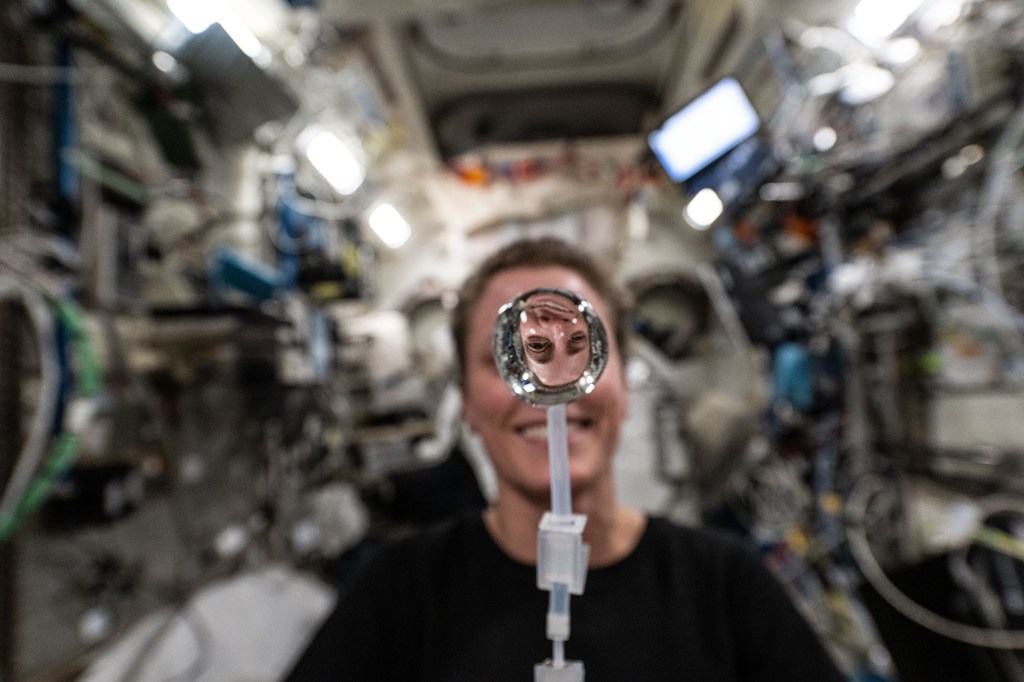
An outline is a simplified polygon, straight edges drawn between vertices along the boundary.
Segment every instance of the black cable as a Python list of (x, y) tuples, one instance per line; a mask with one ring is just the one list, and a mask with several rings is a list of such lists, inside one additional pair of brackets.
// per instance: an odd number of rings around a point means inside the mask
[[(20, 449), (20, 423), (21, 405), (20, 368), (21, 344), (19, 307), (12, 302), (0, 301), (0, 491), (4, 490), (13, 473), (16, 459)], [(11, 542), (0, 543), (0, 680), (13, 679), (16, 648), (16, 628), (17, 544), (13, 538)]]
[[(846, 509), (847, 515), (847, 536), (849, 548), (862, 574), (876, 591), (895, 609), (910, 620), (927, 629), (951, 639), (984, 648), (997, 649), (1024, 649), (1024, 630), (979, 627), (954, 621), (926, 608), (908, 596), (891, 581), (880, 566), (869, 542), (866, 521), (871, 498), (883, 490), (883, 484), (879, 476), (867, 475), (858, 482), (850, 493)], [(982, 506), (992, 509), (1001, 508), (1008, 498), (994, 496), (982, 502)], [(1009, 500), (1010, 504), (1020, 508), (1020, 500)]]

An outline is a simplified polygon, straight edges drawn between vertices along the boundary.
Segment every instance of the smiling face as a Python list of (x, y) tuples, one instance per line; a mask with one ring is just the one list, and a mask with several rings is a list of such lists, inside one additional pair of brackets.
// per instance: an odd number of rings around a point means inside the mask
[[(491, 351), (496, 315), (501, 306), (529, 290), (546, 287), (567, 289), (593, 304), (599, 316), (608, 321), (608, 311), (605, 303), (585, 280), (573, 270), (559, 266), (513, 267), (499, 272), (488, 283), (470, 315), (466, 331), (463, 376), (463, 414), (469, 426), (479, 434), (495, 468), (500, 494), (504, 488), (543, 503), (551, 495), (545, 410), (527, 405), (512, 395), (499, 374)], [(570, 481), (575, 494), (593, 486), (610, 482), (613, 455), (618, 442), (620, 427), (627, 413), (628, 396), (619, 348), (612, 339), (609, 345), (609, 358), (604, 372), (591, 393), (567, 406), (570, 470)]]

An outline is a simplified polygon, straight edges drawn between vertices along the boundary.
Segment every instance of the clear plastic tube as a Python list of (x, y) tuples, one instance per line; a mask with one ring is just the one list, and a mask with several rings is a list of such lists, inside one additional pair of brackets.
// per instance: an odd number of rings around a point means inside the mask
[(553, 652), (552, 667), (559, 669), (565, 667), (564, 648), (564, 643), (560, 640), (555, 640), (553, 643)]
[[(551, 481), (551, 502), (553, 516), (571, 516), (571, 493), (569, 473), (566, 408), (563, 403), (547, 407), (547, 429), (549, 445), (549, 461)], [(549, 598), (549, 617), (568, 620), (569, 616), (569, 595), (568, 584), (557, 583), (552, 586)], [(553, 663), (556, 668), (564, 667), (564, 639), (560, 637), (553, 637)]]
[[(549, 598), (549, 616), (559, 618), (568, 622), (569, 618), (569, 603), (570, 599), (568, 585), (561, 583), (557, 583), (552, 586)], [(564, 662), (564, 657), (562, 644), (567, 638), (567, 633), (563, 635), (552, 636), (552, 640), (555, 644), (553, 654), (556, 665), (561, 666)]]
[(571, 497), (569, 475), (566, 411), (565, 404), (556, 404), (548, 407), (546, 411), (549, 452), (549, 461), (551, 480), (551, 493), (552, 513), (557, 516), (571, 516)]

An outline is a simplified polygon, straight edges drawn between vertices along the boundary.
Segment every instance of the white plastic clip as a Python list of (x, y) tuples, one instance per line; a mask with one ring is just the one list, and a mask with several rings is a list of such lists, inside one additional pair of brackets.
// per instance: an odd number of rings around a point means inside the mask
[(590, 546), (582, 542), (582, 535), (586, 522), (586, 516), (581, 514), (561, 515), (546, 512), (539, 525), (538, 544), (537, 583), (540, 589), (550, 591), (555, 584), (565, 584), (571, 594), (580, 595), (584, 592)]

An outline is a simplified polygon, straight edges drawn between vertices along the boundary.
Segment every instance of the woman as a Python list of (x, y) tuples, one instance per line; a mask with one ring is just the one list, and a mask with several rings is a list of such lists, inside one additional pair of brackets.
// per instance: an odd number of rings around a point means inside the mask
[(610, 329), (609, 360), (595, 390), (567, 407), (572, 511), (588, 516), (583, 540), (591, 547), (585, 593), (571, 599), (571, 635), (565, 647), (566, 658), (584, 662), (587, 682), (686, 680), (734, 682), (837, 682), (843, 679), (817, 638), (763, 564), (736, 541), (707, 531), (680, 527), (619, 504), (614, 491), (613, 458), (629, 405), (623, 351), (628, 335), (628, 312), (614, 281), (596, 262), (566, 243), (551, 238), (517, 243), (487, 259), (465, 283), (452, 318), (465, 423), (480, 436), (496, 473), (497, 497), (483, 515), (467, 516), (381, 549), (363, 568), (294, 669), (288, 680), (531, 681), (533, 666), (552, 655), (544, 630), (548, 594), (536, 588), (536, 527), (551, 501), (545, 413), (514, 398), (498, 374), (492, 355), (492, 337), (497, 309), (523, 292), (542, 287), (568, 289), (591, 303)]

